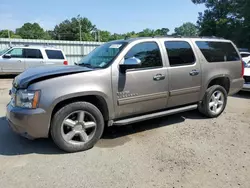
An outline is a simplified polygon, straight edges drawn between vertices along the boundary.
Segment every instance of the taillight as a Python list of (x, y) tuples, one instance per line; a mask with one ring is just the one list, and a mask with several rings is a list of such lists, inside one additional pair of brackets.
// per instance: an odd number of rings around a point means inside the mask
[(241, 77), (245, 76), (244, 75), (244, 72), (245, 64), (243, 60), (242, 61), (242, 66)]
[(68, 61), (64, 61), (63, 63), (64, 65), (68, 65)]

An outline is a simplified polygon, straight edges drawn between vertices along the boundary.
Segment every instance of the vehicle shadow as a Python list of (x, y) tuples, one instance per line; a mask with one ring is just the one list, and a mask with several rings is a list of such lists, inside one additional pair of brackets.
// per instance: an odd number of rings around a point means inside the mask
[(34, 153), (43, 154), (63, 154), (63, 151), (59, 150), (54, 144), (51, 139), (38, 139), (34, 141), (30, 140), (29, 140), (18, 135), (12, 131), (10, 127), (9, 127), (5, 117), (1, 117), (0, 120), (0, 155), (5, 155), (9, 156), (16, 155), (22, 155)]
[[(204, 119), (204, 117), (195, 111), (187, 112), (169, 116), (150, 120), (130, 125), (119, 127), (111, 127), (106, 129), (102, 137), (95, 147), (108, 148), (115, 147), (119, 145), (122, 145), (130, 140), (127, 136), (137, 133), (159, 128), (164, 126), (168, 126), (178, 124), (185, 121), (185, 119)], [(10, 156), (17, 155), (22, 155), (34, 153), (41, 154), (48, 154), (46, 155), (54, 154), (68, 154), (57, 148), (57, 146), (53, 143), (52, 139), (45, 139), (29, 140), (18, 135), (11, 130), (8, 125), (5, 116), (0, 119), (0, 155)]]
[(241, 91), (236, 94), (231, 97), (233, 97), (246, 99), (250, 99), (250, 92), (246, 91)]
[(186, 118), (187, 119), (206, 119), (206, 117), (205, 117), (199, 113), (198, 112), (197, 110), (192, 110), (194, 111), (185, 112), (177, 114), (154, 119), (133, 124), (125, 126), (117, 127), (111, 127), (106, 129), (103, 135), (102, 139), (115, 139), (121, 137), (126, 136), (137, 133), (146, 131), (163, 127), (173, 125), (184, 122)]
[(0, 75), (0, 79), (13, 79), (18, 75)]

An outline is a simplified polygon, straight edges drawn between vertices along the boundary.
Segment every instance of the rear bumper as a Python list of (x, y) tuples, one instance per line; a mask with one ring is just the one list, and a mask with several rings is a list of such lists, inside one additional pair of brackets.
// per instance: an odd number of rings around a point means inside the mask
[(243, 86), (242, 90), (245, 91), (250, 91), (250, 83), (245, 83)]
[(14, 107), (8, 103), (6, 111), (6, 118), (10, 127), (11, 127), (13, 131), (25, 137), (30, 139), (41, 138), (46, 138), (48, 137), (49, 127), (47, 123), (46, 122), (47, 117), (46, 112), (42, 109), (25, 109)]
[(232, 80), (230, 87), (229, 94), (227, 95), (233, 95), (237, 93), (241, 90), (242, 90), (244, 82), (244, 79), (242, 78), (238, 79), (236, 79)]

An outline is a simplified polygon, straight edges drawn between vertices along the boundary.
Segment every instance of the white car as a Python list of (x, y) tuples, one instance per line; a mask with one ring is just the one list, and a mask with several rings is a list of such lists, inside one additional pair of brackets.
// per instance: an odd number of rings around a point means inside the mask
[(241, 90), (246, 91), (250, 91), (250, 65), (247, 65), (245, 62), (244, 74), (244, 78), (245, 82), (243, 86), (243, 89)]
[(240, 54), (244, 62), (247, 62), (245, 63), (250, 64), (250, 52), (240, 52)]
[(0, 51), (0, 75), (3, 74), (18, 74), (29, 68), (33, 67), (46, 66), (55, 66), (68, 65), (68, 62), (64, 53), (61, 49), (54, 48), (52, 47), (30, 46), (14, 46), (16, 47), (11, 47), (2, 51)]

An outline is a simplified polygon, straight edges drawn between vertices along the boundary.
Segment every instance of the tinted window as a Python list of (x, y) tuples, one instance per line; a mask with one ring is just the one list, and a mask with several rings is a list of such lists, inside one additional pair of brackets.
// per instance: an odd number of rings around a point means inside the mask
[(15, 48), (11, 50), (6, 54), (11, 54), (11, 57), (14, 58), (24, 58), (23, 49), (21, 48)]
[(200, 41), (195, 42), (208, 62), (219, 62), (232, 61), (236, 61), (240, 60), (240, 58), (237, 52), (233, 46), (230, 42), (216, 42)]
[(250, 55), (250, 54), (241, 54), (241, 56), (242, 58), (247, 57), (249, 57)]
[(189, 43), (184, 41), (168, 41), (164, 43), (168, 54), (170, 66), (178, 66), (194, 64), (195, 62), (195, 57), (192, 49)]
[(25, 57), (27, 58), (38, 59), (42, 59), (43, 58), (40, 50), (38, 49), (25, 49)]
[(47, 55), (48, 59), (64, 59), (64, 57), (61, 51), (57, 50), (45, 50)]
[(160, 51), (158, 45), (154, 42), (145, 42), (137, 44), (130, 49), (126, 55), (125, 58), (128, 58), (135, 57), (141, 60), (142, 64), (141, 68), (156, 67), (161, 67), (162, 65), (162, 60)]

